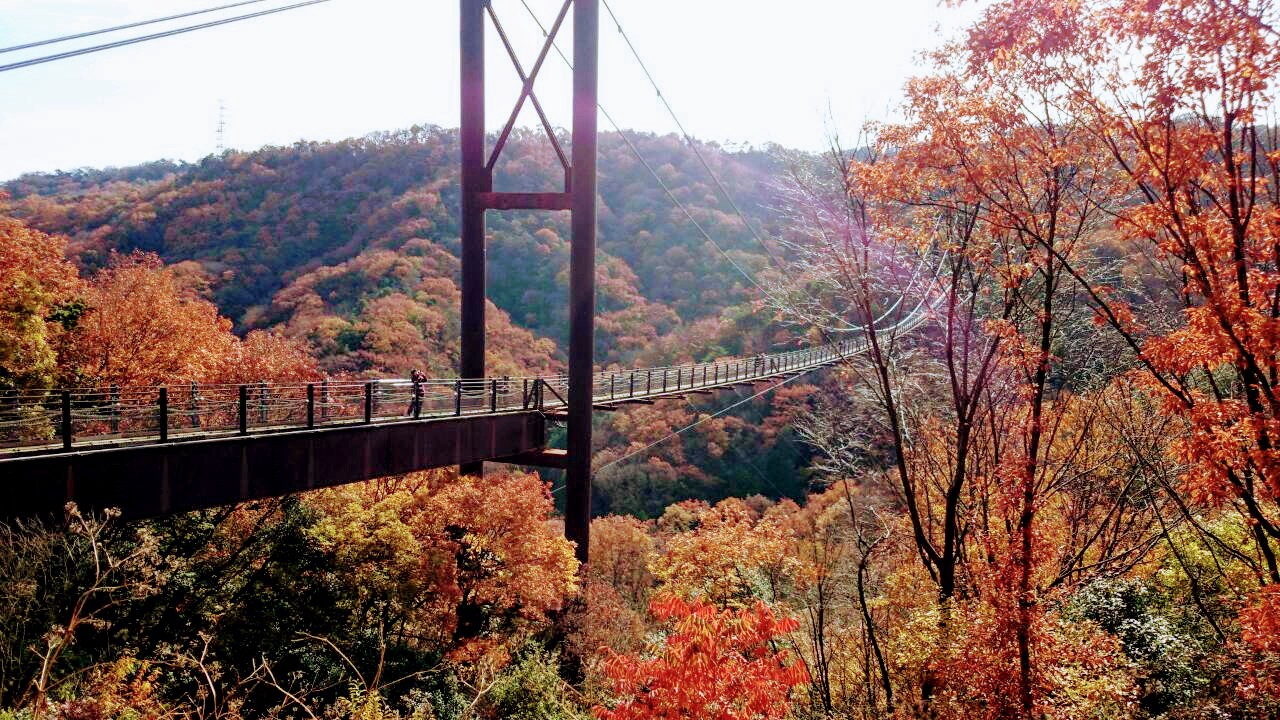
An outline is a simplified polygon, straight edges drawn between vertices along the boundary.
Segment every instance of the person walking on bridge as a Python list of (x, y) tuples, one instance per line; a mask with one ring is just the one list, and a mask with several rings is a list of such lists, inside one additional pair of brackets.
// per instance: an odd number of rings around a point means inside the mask
[(427, 379), (424, 373), (417, 369), (412, 369), (410, 376), (412, 387), (411, 391), (412, 395), (406, 415), (415, 417), (420, 415), (424, 391), (423, 384)]

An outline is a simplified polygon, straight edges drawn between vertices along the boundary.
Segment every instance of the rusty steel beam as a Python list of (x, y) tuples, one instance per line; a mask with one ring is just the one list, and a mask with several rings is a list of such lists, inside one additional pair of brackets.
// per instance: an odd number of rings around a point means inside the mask
[(486, 209), (501, 210), (542, 210), (555, 211), (571, 209), (571, 193), (543, 192), (484, 192), (477, 195), (477, 202)]
[(496, 459), (494, 462), (510, 464), (559, 469), (566, 469), (568, 455), (566, 450), (558, 449), (541, 449), (543, 450), (530, 451)]

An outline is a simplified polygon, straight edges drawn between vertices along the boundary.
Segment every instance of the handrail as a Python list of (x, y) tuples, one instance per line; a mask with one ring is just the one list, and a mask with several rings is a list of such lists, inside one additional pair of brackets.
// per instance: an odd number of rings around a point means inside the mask
[[(192, 382), (146, 387), (80, 387), (0, 392), (0, 459), (29, 451), (56, 452), (88, 447), (161, 442), (217, 436), (321, 428), (326, 426), (565, 408), (568, 395), (568, 376), (558, 375), (472, 378), (330, 380), (302, 383), (201, 384)], [(866, 351), (866, 341), (859, 338), (775, 353), (659, 367), (605, 370), (594, 374), (592, 403), (663, 397), (815, 369)], [(892, 329), (909, 330), (923, 321), (925, 314), (918, 309)]]

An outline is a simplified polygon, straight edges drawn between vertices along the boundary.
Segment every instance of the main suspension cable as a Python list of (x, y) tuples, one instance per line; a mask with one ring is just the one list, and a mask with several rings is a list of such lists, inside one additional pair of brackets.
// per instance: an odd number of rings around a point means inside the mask
[(746, 216), (732, 195), (711, 166), (661, 90), (648, 67), (641, 57), (607, 0), (600, 0), (637, 63), (680, 132), (686, 143), (690, 147), (701, 164), (734, 211), (771, 260), (778, 270), (785, 272), (785, 268)]
[(713, 414), (705, 416), (690, 424), (638, 449), (609, 462), (592, 471), (596, 473), (644, 452), (693, 428), (707, 421), (722, 415), (735, 408), (771, 392), (817, 369), (816, 367), (803, 371), (750, 396), (725, 407)]
[(140, 21), (38, 41), (30, 42), (5, 48), (0, 48), (0, 54), (74, 40), (174, 20), (263, 2), (267, 0), (242, 0), (238, 2), (163, 17)]
[(0, 66), (0, 72), (15, 70), (36, 65), (164, 38), (199, 30), (251, 19), (327, 2), (331, 0), (306, 0), (294, 4), (222, 19), (132, 38), (31, 59)]

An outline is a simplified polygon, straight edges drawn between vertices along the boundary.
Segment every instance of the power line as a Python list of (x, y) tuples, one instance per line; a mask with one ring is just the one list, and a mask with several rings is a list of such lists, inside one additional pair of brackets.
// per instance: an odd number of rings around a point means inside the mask
[(652, 74), (634, 46), (607, 0), (601, 0), (603, 5), (642, 71), (655, 91), (659, 99), (676, 125), (684, 139), (719, 190), (749, 231), (764, 250), (773, 264), (780, 270), (786, 272), (784, 267), (750, 222), (719, 177), (712, 168), (662, 92)]
[(210, 8), (141, 21), (95, 30), (17, 45), (5, 48), (0, 48), (0, 54), (99, 35), (198, 15), (263, 2), (267, 0), (242, 0), (242, 1)]
[[(644, 157), (631, 139), (601, 104), (597, 101), (597, 108), (659, 185), (667, 196), (685, 215), (706, 240), (729, 261), (732, 266), (765, 295), (776, 302), (780, 302), (775, 294), (763, 286), (726, 252), (696, 220), (688, 209), (673, 193)], [(765, 251), (771, 262), (785, 274), (785, 269), (768, 246), (756, 231), (705, 159), (674, 113), (664, 97), (663, 102), (688, 144), (731, 205), (748, 230)], [(662, 98), (661, 92), (634, 47), (626, 36), (611, 9), (606, 2), (606, 8), (657, 93)], [(545, 37), (550, 38), (547, 28), (526, 0), (521, 0), (521, 4)], [(895, 330), (904, 325), (912, 325), (920, 319), (915, 316), (923, 304), (923, 300), (905, 320), (900, 321), (886, 330)], [(819, 324), (816, 328), (827, 343), (836, 347), (842, 361), (849, 359), (841, 353), (825, 327)], [(552, 47), (564, 63), (572, 70), (574, 65), (553, 40)], [(892, 310), (877, 318), (871, 320), (871, 329)]]
[(168, 37), (194, 31), (223, 25), (273, 14), (330, 1), (331, 0), (304, 0), (306, 1), (284, 6), (166, 31), (41, 57), (0, 66), (0, 72), (4, 72), (83, 55)]
[[(702, 236), (709, 243), (750, 283), (767, 296), (773, 297), (772, 293), (762, 285), (723, 248), (696, 219), (686, 205), (677, 198), (674, 193), (643, 155), (633, 141), (602, 105), (597, 102), (597, 108), (612, 128), (623, 140), (633, 154), (655, 180), (666, 196), (686, 217)], [(527, 0), (520, 0), (523, 6), (545, 37), (548, 36), (547, 28), (529, 5)], [(563, 62), (572, 70), (573, 64), (554, 41), (551, 45)]]

